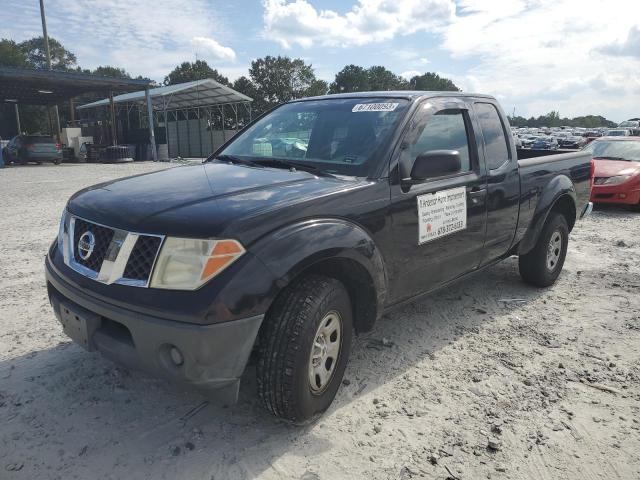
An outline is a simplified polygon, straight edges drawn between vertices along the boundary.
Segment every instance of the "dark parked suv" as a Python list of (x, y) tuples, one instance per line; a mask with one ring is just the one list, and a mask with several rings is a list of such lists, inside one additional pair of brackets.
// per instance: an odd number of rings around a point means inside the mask
[(234, 400), (250, 353), (256, 353), (258, 394), (269, 411), (294, 422), (307, 422), (328, 408), (340, 386), (354, 334), (369, 331), (384, 311), (437, 289), (513, 255), (519, 256), (520, 274), (526, 282), (543, 288), (553, 284), (561, 272), (571, 231), (578, 219), (589, 210), (591, 154), (580, 152), (518, 160), (508, 121), (494, 97), (448, 92), (375, 92), (311, 98), (284, 104), (253, 122), (201, 165), (180, 167), (96, 185), (74, 194), (63, 212), (59, 232), (46, 257), (47, 286), (51, 303), (66, 333), (81, 345), (131, 367), (142, 368)]

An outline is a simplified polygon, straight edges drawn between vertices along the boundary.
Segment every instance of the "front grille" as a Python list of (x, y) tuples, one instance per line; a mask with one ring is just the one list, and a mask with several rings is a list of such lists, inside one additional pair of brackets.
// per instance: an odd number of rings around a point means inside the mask
[[(108, 249), (114, 235), (114, 230), (88, 222), (79, 218), (75, 218), (74, 237), (73, 241), (74, 249), (74, 260), (81, 265), (95, 272), (99, 272)], [(92, 253), (85, 260), (81, 257), (77, 247), (81, 236), (86, 232), (90, 232), (94, 235), (95, 241), (95, 245)]]
[(151, 275), (151, 271), (161, 243), (161, 237), (141, 235), (138, 239), (132, 251), (124, 271), (123, 277), (127, 279), (147, 281)]
[[(66, 217), (62, 236), (63, 254), (65, 263), (77, 272), (102, 283), (144, 287), (148, 286), (155, 260), (158, 254), (164, 237), (160, 235), (149, 235), (130, 232), (116, 228), (107, 227), (70, 215)], [(94, 248), (87, 254), (90, 249), (91, 241)], [(88, 231), (93, 235), (85, 235)], [(82, 259), (82, 254), (87, 257)]]

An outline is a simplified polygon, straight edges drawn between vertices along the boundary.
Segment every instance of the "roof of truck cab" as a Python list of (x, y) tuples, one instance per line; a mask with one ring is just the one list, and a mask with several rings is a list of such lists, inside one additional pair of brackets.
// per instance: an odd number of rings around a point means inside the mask
[(333, 94), (297, 99), (291, 102), (344, 98), (401, 98), (411, 100), (427, 97), (440, 97), (483, 98), (495, 100), (493, 96), (483, 94), (449, 91), (419, 91), (402, 90), (398, 91), (382, 91), (360, 92), (356, 92)]

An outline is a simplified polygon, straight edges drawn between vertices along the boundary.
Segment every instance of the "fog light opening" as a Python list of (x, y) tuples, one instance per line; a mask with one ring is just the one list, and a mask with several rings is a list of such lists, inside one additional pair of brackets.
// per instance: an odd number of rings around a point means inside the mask
[(172, 346), (169, 351), (170, 357), (174, 365), (179, 366), (180, 366), (184, 363), (184, 359), (183, 355), (180, 350), (176, 347)]

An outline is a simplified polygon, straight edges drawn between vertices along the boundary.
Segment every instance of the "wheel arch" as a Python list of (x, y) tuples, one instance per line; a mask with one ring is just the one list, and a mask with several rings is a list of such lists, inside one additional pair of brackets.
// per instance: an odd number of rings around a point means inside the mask
[(533, 249), (537, 242), (544, 226), (550, 213), (555, 212), (562, 214), (566, 219), (570, 233), (576, 223), (577, 215), (577, 197), (573, 183), (569, 178), (564, 175), (559, 175), (550, 181), (544, 188), (539, 200), (532, 220), (522, 240), (518, 246), (518, 254), (522, 255), (527, 253)]
[(308, 274), (319, 274), (342, 281), (352, 301), (355, 328), (357, 332), (365, 332), (371, 330), (383, 307), (386, 294), (386, 281), (385, 265), (381, 252), (369, 234), (360, 226), (342, 219), (324, 219), (304, 222), (290, 226), (264, 239), (254, 251), (256, 255), (276, 277), (276, 293), (271, 302), (272, 307), (277, 298), (299, 279)]

